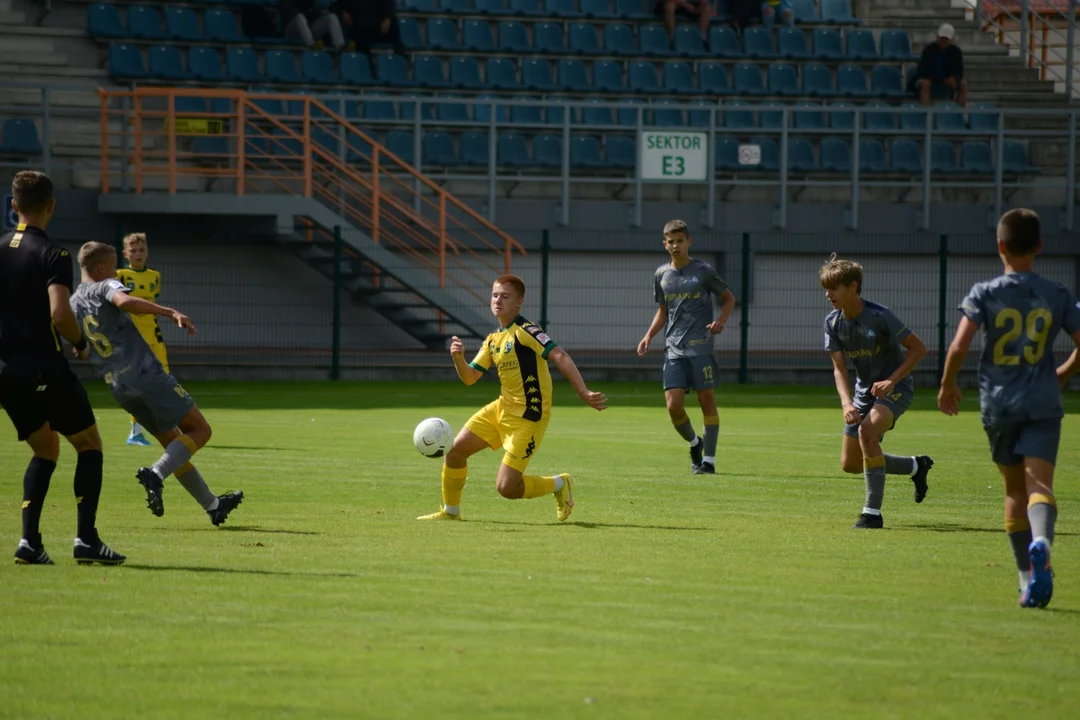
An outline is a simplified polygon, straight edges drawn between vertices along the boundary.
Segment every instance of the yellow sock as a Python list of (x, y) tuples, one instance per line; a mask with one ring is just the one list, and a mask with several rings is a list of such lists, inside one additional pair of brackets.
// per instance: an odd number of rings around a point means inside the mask
[(468, 472), (468, 468), (450, 468), (444, 464), (442, 471), (441, 482), (443, 502), (444, 506), (455, 507), (460, 505), (463, 489), (466, 483)]
[(555, 477), (526, 475), (523, 478), (525, 489), (523, 499), (531, 499), (541, 497), (555, 493)]
[(191, 455), (193, 455), (197, 453), (199, 449), (194, 440), (185, 435), (181, 434), (175, 439), (186, 447)]
[(1055, 496), (1037, 492), (1029, 495), (1028, 504), (1029, 510), (1033, 505), (1043, 503), (1056, 508), (1056, 500)]

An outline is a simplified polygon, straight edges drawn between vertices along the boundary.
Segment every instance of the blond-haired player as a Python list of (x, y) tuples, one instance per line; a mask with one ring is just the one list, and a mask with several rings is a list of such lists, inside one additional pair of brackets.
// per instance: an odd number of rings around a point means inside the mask
[[(161, 288), (161, 273), (147, 266), (148, 252), (146, 233), (137, 232), (126, 235), (123, 240), (123, 254), (129, 267), (117, 270), (116, 278), (125, 285), (129, 296), (157, 303)], [(170, 372), (164, 340), (156, 316), (147, 314), (131, 315), (136, 327), (153, 354), (160, 362), (165, 372)], [(144, 436), (144, 430), (137, 421), (135, 417), (131, 415), (131, 428), (127, 441), (128, 445), (150, 446), (152, 443)]]

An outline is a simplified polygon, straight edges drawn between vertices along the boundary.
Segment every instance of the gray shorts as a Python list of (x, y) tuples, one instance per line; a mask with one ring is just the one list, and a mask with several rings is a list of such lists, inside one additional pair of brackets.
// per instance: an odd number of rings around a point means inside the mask
[(666, 358), (663, 367), (663, 384), (664, 390), (677, 389), (701, 391), (714, 389), (718, 384), (719, 367), (714, 354), (676, 358)]
[(1025, 457), (1035, 457), (1055, 465), (1061, 434), (1061, 418), (1054, 418), (1015, 422), (1001, 422), (984, 426), (989, 442), (994, 463), (1006, 466), (1014, 466), (1022, 463)]
[(155, 435), (166, 432), (177, 426), (185, 415), (195, 406), (195, 402), (171, 374), (166, 373), (158, 364), (156, 369), (134, 377), (123, 376), (119, 381), (109, 385), (116, 402), (135, 418), (139, 424)]
[[(865, 419), (875, 404), (879, 404), (887, 408), (892, 412), (894, 421), (890, 429), (895, 428), (895, 422), (910, 406), (914, 396), (913, 381), (907, 380), (896, 385), (889, 397), (879, 398), (872, 395), (869, 390), (856, 393), (853, 403), (860, 416)], [(845, 424), (843, 434), (854, 438), (858, 437), (860, 423)]]

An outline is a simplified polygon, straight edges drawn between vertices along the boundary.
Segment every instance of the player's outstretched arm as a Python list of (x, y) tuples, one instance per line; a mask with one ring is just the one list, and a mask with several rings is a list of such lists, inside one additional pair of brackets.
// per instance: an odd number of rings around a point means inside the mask
[(586, 385), (571, 357), (562, 348), (556, 347), (549, 355), (549, 359), (554, 362), (565, 379), (570, 383), (581, 398), (589, 405), (598, 410), (607, 409), (606, 396), (602, 393), (589, 390)]
[(638, 356), (643, 356), (647, 353), (651, 339), (661, 331), (666, 323), (667, 319), (667, 310), (665, 305), (659, 305), (656, 313), (645, 335), (639, 343), (637, 350)]
[(48, 286), (48, 292), (50, 303), (50, 315), (56, 329), (73, 347), (78, 358), (85, 359), (89, 356), (89, 346), (83, 335), (76, 317), (70, 305), (70, 293), (67, 287), (57, 282)]
[(189, 335), (195, 335), (196, 328), (189, 317), (172, 308), (162, 306), (147, 300), (131, 296), (125, 292), (116, 292), (113, 296), (111, 302), (119, 309), (130, 314), (149, 314), (169, 317), (176, 323), (178, 327), (187, 329)]
[(961, 319), (955, 336), (948, 350), (943, 374), (938, 395), (938, 407), (944, 413), (951, 416), (958, 414), (962, 394), (957, 384), (957, 378), (972, 341), (979, 327), (975, 322), (965, 315)]
[(904, 361), (887, 379), (873, 384), (870, 392), (877, 397), (883, 397), (891, 392), (898, 382), (909, 375), (926, 355), (927, 349), (922, 340), (914, 333), (909, 333), (900, 344), (907, 350)]
[(468, 386), (474, 384), (483, 376), (482, 372), (469, 365), (464, 356), (464, 344), (457, 336), (453, 336), (450, 348), (450, 352), (458, 375), (462, 382)]
[(860, 423), (861, 417), (852, 400), (851, 386), (846, 361), (846, 357), (844, 351), (834, 351), (829, 353), (833, 364), (834, 382), (841, 402), (845, 423)]
[(721, 296), (722, 305), (721, 310), (720, 317), (707, 326), (708, 330), (713, 334), (718, 334), (723, 331), (735, 305), (735, 296), (729, 289), (725, 289)]
[(1064, 389), (1070, 378), (1080, 370), (1080, 330), (1071, 336), (1077, 346), (1066, 361), (1056, 369), (1060, 387)]

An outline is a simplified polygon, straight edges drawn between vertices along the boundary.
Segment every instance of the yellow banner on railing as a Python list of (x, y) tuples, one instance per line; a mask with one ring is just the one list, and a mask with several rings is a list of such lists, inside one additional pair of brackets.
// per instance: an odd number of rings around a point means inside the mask
[[(217, 119), (195, 118), (186, 118), (178, 117), (175, 121), (175, 126), (174, 131), (179, 134), (206, 135), (219, 135), (224, 133), (224, 121)], [(168, 130), (168, 121), (166, 118), (166, 130)]]

